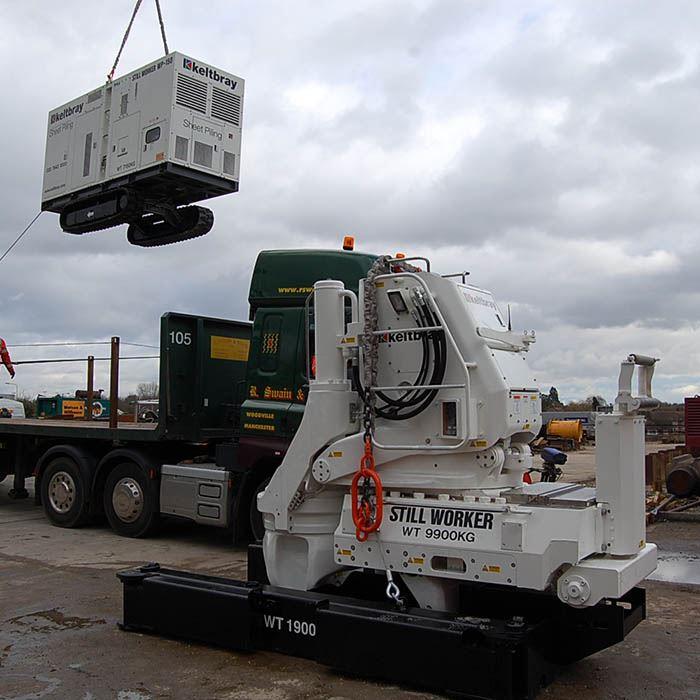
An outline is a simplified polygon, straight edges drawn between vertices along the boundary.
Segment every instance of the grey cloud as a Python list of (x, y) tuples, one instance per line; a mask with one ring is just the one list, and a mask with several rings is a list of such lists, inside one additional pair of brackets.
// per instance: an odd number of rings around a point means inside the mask
[[(352, 3), (272, 2), (234, 6), (224, 0), (213, 0), (202, 13), (183, 0), (173, 0), (165, 9), (171, 45), (247, 78), (241, 192), (212, 202), (216, 229), (205, 238), (170, 248), (142, 250), (127, 246), (122, 229), (78, 237), (61, 234), (56, 215), (46, 214), (0, 267), (0, 334), (9, 341), (105, 339), (115, 333), (131, 341), (157, 342), (159, 314), (169, 309), (227, 317), (247, 318), (247, 285), (257, 250), (272, 247), (337, 246), (343, 233), (354, 233), (364, 250), (431, 254), (439, 270), (471, 269), (474, 283), (493, 288), (500, 300), (511, 303), (517, 323), (541, 332), (532, 358), (544, 384), (556, 383), (571, 399), (597, 386), (609, 396), (620, 353), (636, 350), (666, 354), (660, 384), (670, 397), (677, 386), (699, 384), (697, 285), (700, 174), (695, 119), (700, 107), (697, 45), (700, 7), (694, 2), (654, 3), (397, 1)], [(66, 0), (62, 12), (46, 12), (44, 1), (28, 1), (0, 6), (0, 19), (6, 31), (0, 54), (5, 65), (22, 63), (22, 75), (0, 75), (0, 90), (13, 101), (5, 106), (0, 141), (5, 166), (0, 172), (0, 248), (9, 243), (38, 209), (47, 110), (102, 83), (128, 18), (122, 5), (101, 5), (86, 34), (80, 21), (89, 3)], [(124, 72), (150, 60), (161, 50), (153, 8), (145, 3), (121, 62)], [(360, 98), (326, 119), (287, 98), (310, 84), (322, 85), (332, 101), (335, 89), (354, 91)], [(20, 371), (21, 385), (31, 389), (72, 390), (82, 379), (81, 369), (50, 367)], [(133, 364), (124, 374), (124, 387), (154, 378), (152, 366)], [(468, 117), (477, 125), (472, 131), (453, 126)], [(666, 267), (652, 257), (656, 251), (669, 258)]]

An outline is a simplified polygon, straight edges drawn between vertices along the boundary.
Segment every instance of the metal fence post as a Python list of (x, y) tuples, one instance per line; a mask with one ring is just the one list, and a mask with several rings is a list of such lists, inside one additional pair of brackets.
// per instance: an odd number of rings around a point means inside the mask
[(111, 338), (110, 378), (110, 417), (109, 421), (110, 429), (116, 429), (118, 424), (118, 402), (119, 380), (119, 364), (120, 338), (116, 336)]
[(93, 402), (94, 382), (94, 356), (90, 355), (87, 359), (87, 393), (85, 414), (84, 418), (88, 421), (92, 420), (93, 416), (92, 406)]

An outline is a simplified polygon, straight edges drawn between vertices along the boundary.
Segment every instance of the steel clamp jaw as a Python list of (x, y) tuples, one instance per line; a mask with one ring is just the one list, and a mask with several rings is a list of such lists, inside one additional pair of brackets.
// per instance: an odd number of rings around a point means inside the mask
[[(659, 400), (653, 398), (651, 384), (657, 358), (636, 354), (630, 354), (626, 360), (621, 363), (621, 367), (618, 384), (618, 394), (615, 400), (615, 410), (627, 415), (635, 414), (638, 410), (653, 408), (659, 405)], [(635, 366), (638, 367), (638, 396), (632, 396), (632, 382)]]

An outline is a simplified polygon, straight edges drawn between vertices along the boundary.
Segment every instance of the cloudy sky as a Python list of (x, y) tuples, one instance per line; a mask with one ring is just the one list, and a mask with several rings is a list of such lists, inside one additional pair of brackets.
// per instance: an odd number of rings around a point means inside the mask
[[(40, 342), (104, 340), (115, 334), (130, 342), (158, 343), (158, 317), (167, 310), (246, 319), (248, 278), (258, 250), (273, 247), (338, 247), (344, 234), (354, 234), (363, 251), (430, 255), (438, 272), (470, 271), (473, 284), (492, 289), (501, 302), (512, 306), (514, 326), (538, 331), (530, 357), (544, 390), (554, 384), (566, 400), (597, 393), (612, 399), (620, 360), (633, 350), (662, 357), (655, 379), (658, 396), (669, 401), (700, 391), (700, 236), (700, 2), (432, 0), (272, 1), (255, 2), (162, 0), (170, 47), (246, 78), (241, 192), (211, 201), (217, 223), (205, 238), (152, 251), (128, 245), (123, 228), (77, 237), (61, 233), (56, 215), (46, 213), (0, 266), (0, 334), (10, 346)], [(39, 209), (47, 112), (101, 84), (110, 67), (134, 2), (127, 0), (96, 3), (85, 0), (64, 0), (59, 9), (44, 0), (0, 1), (2, 109), (0, 191), (0, 248), (4, 249)], [(162, 53), (154, 8), (145, 0), (117, 74), (139, 68)], [(17, 380), (23, 393), (71, 391), (83, 383), (83, 369), (78, 364), (19, 367)], [(155, 360), (124, 363), (121, 393), (157, 376)], [(15, 348), (14, 360), (83, 355), (87, 349)], [(104, 363), (96, 380), (99, 387), (108, 385)]]

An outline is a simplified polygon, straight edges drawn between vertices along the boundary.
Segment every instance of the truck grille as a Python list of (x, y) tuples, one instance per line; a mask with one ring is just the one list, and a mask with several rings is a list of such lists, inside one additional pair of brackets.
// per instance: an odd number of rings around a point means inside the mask
[(207, 96), (207, 84), (179, 73), (177, 76), (176, 99), (176, 104), (206, 114)]
[(236, 126), (240, 126), (241, 106), (241, 97), (213, 86), (211, 116), (215, 117)]

